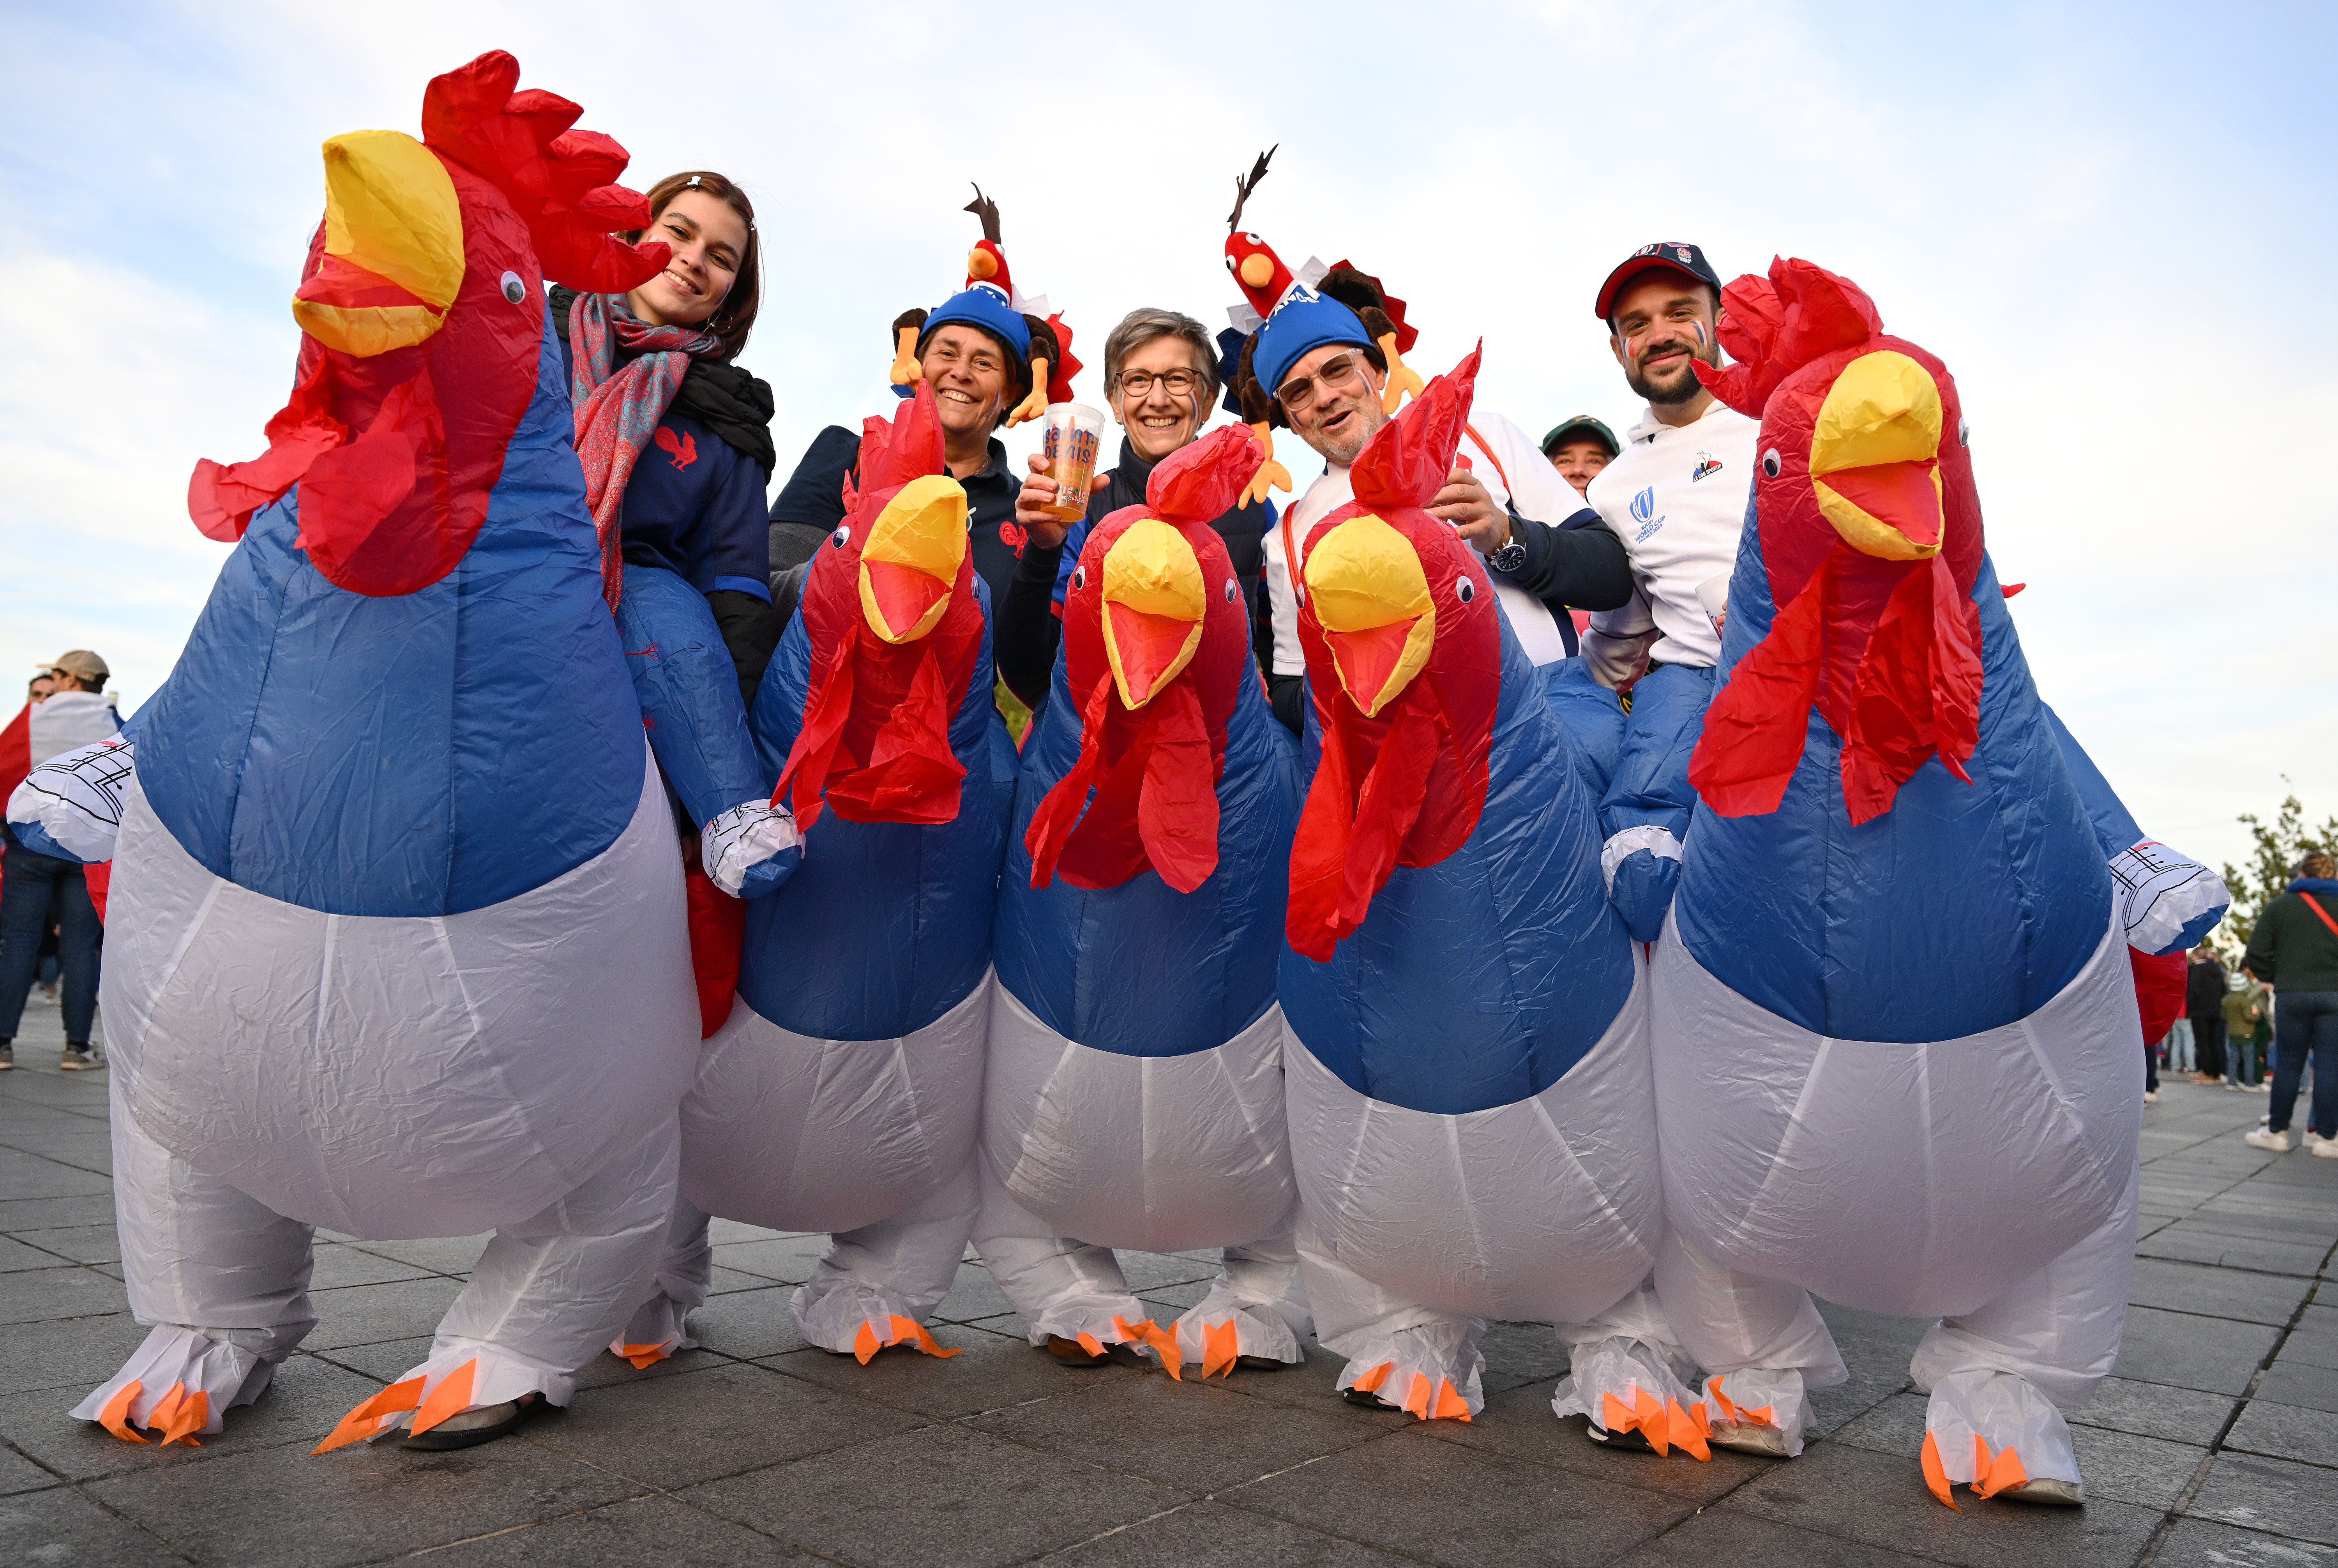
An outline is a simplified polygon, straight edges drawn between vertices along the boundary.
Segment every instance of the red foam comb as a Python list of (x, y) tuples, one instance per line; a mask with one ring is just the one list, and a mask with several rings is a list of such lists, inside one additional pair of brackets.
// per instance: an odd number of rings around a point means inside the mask
[(1234, 507), (1265, 456), (1247, 426), (1229, 424), (1183, 448), (1157, 465), (1147, 482), (1146, 505), (1155, 515), (1174, 522), (1210, 522)]
[(1424, 507), (1445, 484), (1468, 421), (1482, 353), (1482, 341), (1450, 371), (1431, 380), (1420, 396), (1376, 432), (1354, 462), (1351, 474), (1355, 501), (1370, 507)]
[(866, 420), (859, 460), (860, 496), (871, 496), (889, 493), (918, 477), (941, 473), (945, 466), (943, 436), (930, 384), (920, 379), (910, 400), (889, 421), (876, 416)]
[(1767, 279), (1748, 273), (1724, 288), (1720, 340), (1734, 362), (1724, 369), (1694, 362), (1700, 382), (1728, 406), (1757, 419), (1777, 386), (1800, 368), (1828, 354), (1881, 334), (1881, 316), (1865, 292), (1848, 279), (1801, 259), (1775, 258)]
[(529, 229), (539, 262), (550, 279), (591, 292), (624, 291), (655, 275), (672, 254), (661, 242), (630, 247), (614, 237), (615, 230), (644, 228), (651, 217), (645, 197), (613, 182), (630, 160), (624, 147), (604, 134), (571, 129), (583, 111), (575, 103), (541, 90), (518, 90), (519, 64), (510, 54), (497, 49), (431, 80), (426, 93), (422, 119), (424, 143), (496, 185)]

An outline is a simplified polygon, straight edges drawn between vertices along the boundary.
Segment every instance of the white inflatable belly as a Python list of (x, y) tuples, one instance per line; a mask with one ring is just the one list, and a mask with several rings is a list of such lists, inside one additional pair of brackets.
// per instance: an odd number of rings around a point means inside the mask
[(759, 1015), (740, 997), (724, 1026), (702, 1044), (695, 1084), (683, 1101), (681, 1189), (687, 1198), (711, 1214), (779, 1230), (846, 1231), (901, 1213), (921, 1201), (967, 1164), (978, 1127), (991, 975), (987, 973), (968, 995), (936, 1021), (902, 1037), (871, 1041), (831, 1041), (797, 1034)]
[(1001, 985), (993, 1004), (982, 1146), (990, 1171), (1017, 1200), (1063, 1235), (1100, 1246), (1160, 1251), (1242, 1244), (1284, 1230), (1296, 1193), (1290, 1156), (1282, 1084), (1282, 1015), (1278, 1004), (1222, 1045), (1177, 1056), (1139, 1057), (1084, 1046), (1059, 1034)]
[(631, 823), (605, 851), (542, 887), (496, 905), (452, 916), (404, 918), (327, 915), (231, 885), (192, 858), (154, 816), (135, 781), (126, 800), (112, 883), (108, 949), (101, 992), (117, 1084), (142, 1128), (167, 1149), (289, 1217), (374, 1239), (474, 1234), (533, 1215), (592, 1175), (614, 1152), (638, 1143), (671, 1110), (687, 1080), (697, 1020), (678, 848), (670, 810), (645, 748), (644, 791)]
[(1669, 918), (1655, 952), (1655, 1063), (1669, 1220), (1735, 1269), (1798, 1284), (1830, 1300), (1870, 1310), (1909, 1316), (1960, 1315), (1996, 1298), (2103, 1224), (2122, 1195), (2135, 1163), (2142, 1086), (2138, 1022), (2124, 934), (2116, 921), (2078, 975), (2028, 1019), (1959, 1039), (1911, 1044), (1829, 1039), (1800, 1027), (1729, 989), (1686, 952)]
[(1633, 989), (1605, 1034), (1558, 1082), (1528, 1100), (1457, 1115), (1408, 1110), (1360, 1094), (1314, 1058), (1293, 1033), (1286, 1056), (1292, 1149), (1302, 1204), (1319, 1239), (1343, 1265), (1391, 1293), (1444, 1310), (1510, 1320), (1581, 1322), (1611, 1307), (1648, 1273), (1662, 1231), (1655, 1108), (1647, 1059), (1647, 973), (1635, 945)]

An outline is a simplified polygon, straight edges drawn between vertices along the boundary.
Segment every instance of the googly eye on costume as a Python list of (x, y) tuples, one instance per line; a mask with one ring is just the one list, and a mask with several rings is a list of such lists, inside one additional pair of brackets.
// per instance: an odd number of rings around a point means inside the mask
[(504, 297), (510, 302), (516, 304), (521, 303), (526, 295), (524, 282), (515, 271), (506, 270), (501, 275), (500, 287)]
[(1072, 584), (1075, 591), (1084, 590), (1086, 580), (1085, 565), (1083, 562), (1075, 571), (1072, 581)]
[(1224, 584), (1223, 594), (1225, 603), (1231, 604), (1236, 602), (1238, 591), (1237, 582), (1233, 578), (1228, 578)]
[(1969, 446), (1970, 427), (1969, 419), (1960, 417), (1959, 427), (1959, 439), (1960, 447)]
[(1763, 452), (1761, 458), (1761, 465), (1763, 471), (1767, 476), (1776, 478), (1782, 471), (1782, 461), (1777, 448), (1772, 448)]
[(1474, 581), (1466, 573), (1458, 578), (1456, 584), (1457, 596), (1461, 603), (1468, 604), (1474, 599), (1476, 590)]
[(831, 541), (834, 546), (839, 549), (845, 547), (849, 541), (850, 533), (849, 525), (840, 525), (831, 535)]

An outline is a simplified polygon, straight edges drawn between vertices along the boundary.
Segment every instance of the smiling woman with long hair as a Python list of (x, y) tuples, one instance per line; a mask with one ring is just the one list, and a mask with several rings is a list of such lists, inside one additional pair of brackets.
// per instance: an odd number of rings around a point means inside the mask
[(613, 587), (624, 564), (666, 567), (707, 596), (749, 704), (780, 634), (768, 582), (764, 490), (775, 461), (769, 424), (774, 404), (770, 387), (735, 364), (753, 325), (760, 299), (760, 243), (751, 201), (735, 183), (714, 171), (691, 171), (667, 176), (650, 189), (651, 224), (626, 239), (663, 242), (673, 253), (663, 271), (625, 294), (587, 295), (555, 288), (550, 296), (576, 414), (577, 446)]

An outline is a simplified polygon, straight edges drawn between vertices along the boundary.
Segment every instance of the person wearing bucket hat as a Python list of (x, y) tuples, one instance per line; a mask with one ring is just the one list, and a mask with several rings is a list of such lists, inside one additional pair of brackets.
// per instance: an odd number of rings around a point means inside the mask
[[(1266, 541), (1264, 576), (1273, 632), (1270, 686), (1276, 714), (1295, 731), (1301, 728), (1305, 664), (1288, 563), (1309, 528), (1351, 498), (1350, 465), (1419, 378), (1399, 357), (1413, 341), (1404, 306), (1374, 277), (1344, 261), (1327, 270), (1312, 260), (1294, 273), (1256, 233), (1236, 231), (1227, 240), (1227, 260), (1246, 301), (1230, 313), (1243, 339), (1219, 338), (1229, 350), (1229, 401), (1264, 442), (1276, 425), (1290, 428), (1327, 461), (1323, 474), (1287, 508)], [(1498, 601), (1529, 657), (1537, 665), (1552, 665), (1576, 652), (1576, 632), (1567, 608), (1608, 609), (1626, 603), (1633, 587), (1623, 542), (1541, 456), (1528, 433), (1498, 413), (1478, 408), (1471, 413), (1449, 482), (1427, 505), (1485, 557)], [(1233, 228), (1267, 165), (1263, 155), (1246, 180), (1238, 180)]]
[(1542, 453), (1579, 494), (1586, 491), (1592, 478), (1620, 453), (1620, 445), (1610, 428), (1602, 421), (1587, 414), (1569, 417), (1546, 434), (1541, 443)]
[[(896, 318), (891, 328), (894, 356), (887, 375), (896, 395), (907, 398), (920, 380), (932, 386), (942, 424), (947, 470), (967, 494), (975, 566), (997, 605), (1004, 596), (1027, 539), (1013, 515), (1019, 486), (996, 431), (1038, 416), (1051, 401), (1068, 401), (1080, 361), (1070, 353), (1072, 331), (1043, 297), (1026, 297), (1016, 286), (1003, 250), (998, 207), (977, 189), (967, 210), (980, 220), (983, 236), (968, 250), (962, 289), (930, 309), (912, 309)], [(775, 600), (791, 611), (811, 554), (844, 518), (843, 483), (855, 470), (861, 437), (859, 429), (831, 425), (817, 436), (771, 507), (771, 564)]]

